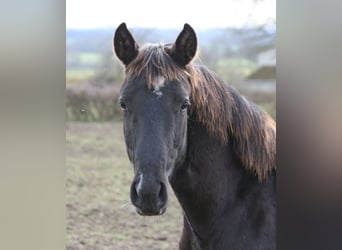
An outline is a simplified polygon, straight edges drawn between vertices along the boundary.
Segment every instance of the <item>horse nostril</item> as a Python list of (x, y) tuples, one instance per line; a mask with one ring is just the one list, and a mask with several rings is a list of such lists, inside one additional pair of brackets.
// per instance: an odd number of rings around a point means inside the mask
[(131, 186), (130, 193), (132, 203), (136, 206), (138, 206), (138, 201), (139, 201), (137, 189), (137, 183), (135, 182), (133, 182)]
[(163, 204), (165, 204), (167, 201), (167, 189), (165, 184), (161, 182), (160, 185), (160, 187), (158, 195), (159, 201)]

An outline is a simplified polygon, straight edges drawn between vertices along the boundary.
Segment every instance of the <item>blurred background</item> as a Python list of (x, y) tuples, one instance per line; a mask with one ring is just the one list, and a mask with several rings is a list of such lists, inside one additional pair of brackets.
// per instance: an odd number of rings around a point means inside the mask
[(199, 50), (197, 62), (203, 64), (220, 75), (229, 84), (235, 87), (248, 99), (254, 102), (276, 119), (276, 0), (178, 1), (166, 2), (153, 0), (147, 1), (66, 0), (66, 128), (67, 206), (67, 249), (177, 249), (182, 226), (182, 212), (174, 196), (171, 197), (169, 208), (163, 216), (148, 218), (137, 215), (129, 200), (129, 189), (133, 174), (132, 168), (127, 158), (123, 140), (121, 111), (118, 105), (119, 90), (123, 79), (123, 67), (113, 54), (112, 45), (113, 32), (120, 23), (125, 22), (138, 43), (142, 45), (147, 42), (174, 42), (186, 21), (194, 28), (198, 36)]

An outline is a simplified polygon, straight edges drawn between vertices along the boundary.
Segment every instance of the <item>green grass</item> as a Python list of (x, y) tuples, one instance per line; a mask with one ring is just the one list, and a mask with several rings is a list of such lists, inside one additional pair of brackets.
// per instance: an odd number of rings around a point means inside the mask
[(102, 58), (101, 54), (97, 53), (80, 53), (78, 57), (79, 57), (79, 63), (82, 64), (90, 64), (97, 65), (101, 63)]
[(102, 62), (103, 58), (101, 54), (97, 53), (67, 53), (66, 64), (67, 62), (66, 78), (67, 82), (80, 82), (82, 81), (91, 79), (96, 74), (96, 70), (98, 69)]
[(68, 69), (66, 72), (66, 81), (67, 83), (74, 82), (81, 82), (85, 80), (88, 80), (95, 76), (96, 72), (96, 70), (94, 69)]
[(102, 60), (102, 54), (98, 53), (79, 53), (76, 52), (72, 53), (67, 53), (67, 57), (66, 60), (67, 64), (70, 64), (77, 65), (80, 67), (86, 65), (98, 65)]
[(66, 178), (67, 191), (66, 195), (67, 207), (67, 249), (178, 249), (178, 244), (182, 227), (182, 212), (171, 190), (171, 195), (168, 209), (164, 215), (157, 217), (143, 217), (137, 214), (130, 202), (129, 191), (133, 175), (133, 169), (127, 157), (122, 132), (122, 123), (118, 122), (111, 123), (67, 123), (66, 134), (66, 165), (67, 169)]

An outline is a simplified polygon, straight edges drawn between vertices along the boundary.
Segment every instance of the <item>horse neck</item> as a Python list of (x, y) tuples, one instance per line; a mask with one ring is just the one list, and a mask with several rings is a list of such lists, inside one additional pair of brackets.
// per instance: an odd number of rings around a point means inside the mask
[[(248, 174), (240, 162), (235, 156), (230, 142), (225, 144), (209, 135), (206, 129), (200, 124), (190, 120), (188, 126), (188, 148), (184, 163), (176, 168), (173, 175), (170, 180), (171, 185), (179, 201), (192, 228), (201, 235), (211, 237), (209, 234), (218, 229), (216, 225), (221, 218), (230, 213), (236, 212), (236, 203), (247, 208), (252, 205), (241, 201), (256, 192), (265, 193), (261, 190), (266, 188), (265, 184), (260, 184), (255, 176)], [(240, 212), (245, 208), (239, 208)]]

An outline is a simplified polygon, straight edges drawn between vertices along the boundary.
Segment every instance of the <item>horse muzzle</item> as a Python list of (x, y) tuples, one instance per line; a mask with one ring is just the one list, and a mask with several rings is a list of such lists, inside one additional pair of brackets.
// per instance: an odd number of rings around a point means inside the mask
[(145, 216), (161, 215), (165, 212), (168, 198), (167, 188), (166, 184), (162, 181), (158, 181), (151, 177), (145, 177), (141, 174), (131, 185), (130, 194), (132, 204), (135, 206), (138, 214)]

